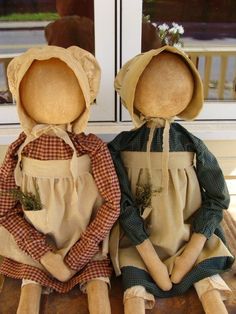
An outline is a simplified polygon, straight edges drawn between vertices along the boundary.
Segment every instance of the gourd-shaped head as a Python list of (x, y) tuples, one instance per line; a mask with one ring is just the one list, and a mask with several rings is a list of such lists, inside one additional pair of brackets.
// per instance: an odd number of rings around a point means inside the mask
[(81, 114), (85, 109), (85, 100), (79, 83), (73, 71), (69, 68), (65, 62), (55, 58), (52, 58), (48, 60), (35, 60), (30, 67), (24, 76), (20, 84), (20, 96), (22, 105), (29, 116), (38, 123), (53, 124), (67, 124), (72, 122), (81, 115)]
[(158, 56), (154, 56), (141, 75), (136, 88), (134, 102), (134, 107), (146, 117), (153, 117), (170, 118), (175, 116), (182, 112), (188, 105), (192, 98), (194, 87), (194, 82), (192, 73), (185, 61), (178, 55), (168, 52), (161, 52)]
[(138, 127), (145, 123), (146, 118), (163, 118), (167, 119), (177, 116), (182, 119), (191, 120), (195, 118), (201, 110), (203, 103), (203, 90), (202, 81), (198, 72), (194, 65), (189, 58), (183, 51), (171, 46), (165, 46), (158, 49), (154, 49), (136, 56), (127, 62), (118, 73), (115, 80), (115, 88), (121, 98), (123, 104), (127, 109), (136, 127)]
[(66, 49), (54, 46), (45, 46), (41, 48), (32, 48), (12, 60), (9, 65), (7, 71), (9, 86), (11, 92), (16, 102), (17, 111), (22, 128), (26, 134), (30, 134), (37, 124), (49, 124), (58, 125), (62, 124), (75, 133), (79, 133), (85, 130), (89, 118), (90, 106), (96, 98), (98, 92), (100, 81), (100, 68), (97, 61), (92, 54), (85, 50), (75, 46), (72, 46)]

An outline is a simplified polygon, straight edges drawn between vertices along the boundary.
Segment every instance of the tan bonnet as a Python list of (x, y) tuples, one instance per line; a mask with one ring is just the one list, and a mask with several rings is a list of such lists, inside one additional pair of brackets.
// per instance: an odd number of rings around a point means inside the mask
[(19, 91), (21, 81), (33, 62), (36, 60), (48, 60), (52, 58), (56, 58), (62, 61), (73, 71), (82, 91), (85, 101), (85, 110), (72, 124), (72, 128), (73, 132), (78, 133), (82, 132), (86, 128), (89, 117), (89, 113), (90, 105), (96, 97), (98, 92), (100, 81), (100, 68), (97, 61), (92, 54), (76, 46), (72, 46), (66, 49), (64, 48), (53, 46), (45, 46), (41, 48), (32, 48), (19, 56), (15, 57), (10, 63), (8, 67), (7, 72), (10, 90), (16, 102), (18, 114), (22, 127), (26, 134), (30, 134), (30, 133), (37, 122), (28, 116), (21, 103)]
[(137, 87), (138, 82), (143, 72), (146, 68), (152, 59), (154, 57), (164, 51), (172, 53), (182, 57), (185, 62), (188, 66), (193, 76), (194, 84), (193, 96), (187, 107), (178, 115), (179, 118), (187, 120), (191, 120), (195, 118), (199, 113), (203, 105), (203, 91), (202, 82), (199, 74), (197, 70), (192, 62), (186, 54), (181, 50), (171, 46), (165, 46), (158, 49), (154, 49), (136, 56), (127, 62), (121, 69), (118, 73), (115, 80), (115, 88), (121, 98), (123, 105), (127, 108), (134, 123), (136, 127), (140, 127), (145, 122), (140, 116), (140, 114), (135, 112), (134, 107), (135, 92)]

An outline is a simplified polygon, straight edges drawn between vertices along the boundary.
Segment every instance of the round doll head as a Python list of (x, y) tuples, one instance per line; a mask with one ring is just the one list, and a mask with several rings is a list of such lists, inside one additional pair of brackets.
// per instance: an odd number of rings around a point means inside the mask
[(66, 63), (56, 58), (51, 58), (47, 60), (35, 60), (25, 74), (20, 84), (20, 96), (22, 105), (29, 116), (38, 123), (55, 124), (65, 124), (70, 123), (80, 116), (85, 109), (85, 100), (78, 81), (74, 73)]
[(142, 113), (145, 117), (155, 117), (168, 118), (176, 116), (186, 108), (192, 99), (194, 87), (194, 81), (192, 73), (189, 67), (183, 58), (176, 54), (164, 51), (153, 57), (143, 72), (138, 81), (135, 93), (134, 104), (135, 109)]

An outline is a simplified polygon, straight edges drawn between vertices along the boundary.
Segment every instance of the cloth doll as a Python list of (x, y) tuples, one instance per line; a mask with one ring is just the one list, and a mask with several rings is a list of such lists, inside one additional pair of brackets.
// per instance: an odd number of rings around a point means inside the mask
[(92, 54), (78, 47), (73, 46), (67, 49), (53, 46), (48, 46), (41, 48), (33, 48), (12, 60), (8, 68), (8, 76), (10, 89), (16, 101), (18, 113), (23, 131), (15, 142), (11, 143), (0, 171), (0, 243), (0, 254), (5, 257), (0, 268), (0, 273), (13, 278), (22, 279), (21, 295), (17, 313), (39, 313), (40, 296), (42, 288), (51, 289), (65, 294), (76, 285), (80, 285), (81, 289), (87, 292), (90, 313), (110, 313), (110, 307), (107, 287), (112, 270), (107, 254), (108, 250), (108, 234), (119, 214), (119, 185), (109, 151), (104, 143), (93, 134), (86, 135), (82, 132), (86, 127), (89, 116), (90, 105), (94, 100), (98, 91), (100, 78), (100, 68)]
[(185, 120), (193, 120), (202, 108), (203, 100), (202, 83), (198, 72), (186, 54), (174, 47), (165, 46), (139, 55), (126, 63), (119, 72), (115, 80), (115, 87), (129, 113), (136, 128), (118, 135), (109, 145), (120, 183), (121, 191), (121, 211), (119, 222), (114, 228), (110, 239), (112, 261), (117, 275), (122, 274), (124, 290), (124, 299), (125, 313), (144, 313), (146, 308), (151, 308), (154, 304), (154, 297), (169, 297), (184, 293), (193, 284), (201, 300), (206, 313), (228, 313), (220, 296), (220, 291), (223, 296), (230, 290), (218, 274), (230, 267), (234, 259), (226, 245), (220, 225), (224, 209), (229, 206), (229, 195), (222, 172), (215, 158), (202, 141), (189, 132), (178, 123), (171, 121), (176, 116)]

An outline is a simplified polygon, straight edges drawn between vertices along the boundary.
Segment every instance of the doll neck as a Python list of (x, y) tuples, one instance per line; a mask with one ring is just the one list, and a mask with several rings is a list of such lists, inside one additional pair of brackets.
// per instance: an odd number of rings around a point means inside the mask
[(30, 134), (36, 137), (37, 137), (44, 134), (51, 136), (57, 136), (57, 133), (65, 132), (67, 131), (71, 131), (71, 124), (45, 124), (41, 123), (43, 124), (36, 124), (31, 131), (31, 133)]
[(173, 117), (169, 118), (153, 117), (147, 117), (141, 114), (140, 117), (142, 121), (146, 122), (146, 126), (149, 128), (157, 128), (164, 127), (167, 125), (165, 124), (170, 124), (174, 119)]

